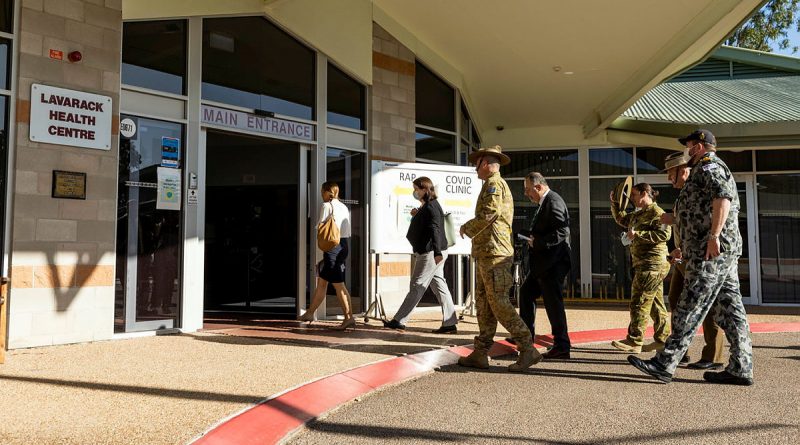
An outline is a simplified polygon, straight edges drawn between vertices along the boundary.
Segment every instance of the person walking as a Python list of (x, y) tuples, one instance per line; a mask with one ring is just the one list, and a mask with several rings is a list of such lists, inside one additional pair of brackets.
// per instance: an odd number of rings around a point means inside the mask
[(727, 367), (721, 372), (706, 371), (703, 376), (707, 382), (738, 385), (750, 385), (754, 384), (752, 346), (746, 313), (743, 305), (738, 276), (738, 260), (742, 252), (742, 239), (738, 225), (739, 199), (735, 180), (729, 168), (716, 154), (716, 139), (709, 130), (697, 130), (678, 141), (685, 145), (692, 170), (677, 200), (675, 213), (682, 243), (682, 254), (686, 269), (684, 289), (673, 314), (673, 330), (662, 350), (649, 360), (643, 360), (635, 356), (629, 356), (628, 361), (639, 370), (665, 383), (670, 382), (680, 359), (686, 352), (700, 323), (712, 308), (714, 319), (724, 330), (730, 346), (730, 355)]
[(451, 295), (444, 277), (444, 265), (447, 258), (447, 241), (444, 231), (444, 213), (438, 201), (434, 186), (430, 178), (422, 176), (415, 179), (412, 184), (414, 188), (413, 195), (421, 204), (420, 208), (412, 210), (412, 217), (406, 237), (411, 244), (414, 254), (414, 266), (410, 281), (410, 289), (399, 309), (390, 321), (384, 321), (385, 327), (393, 329), (404, 329), (412, 311), (420, 301), (426, 290), (430, 285), (442, 309), (442, 326), (431, 333), (441, 334), (457, 332), (457, 318)]
[(469, 161), (476, 166), (478, 177), (484, 181), (475, 210), (475, 217), (460, 227), (460, 236), (466, 235), (473, 239), (471, 253), (477, 264), (475, 294), (474, 298), (480, 334), (474, 338), (474, 350), (468, 356), (459, 358), (458, 364), (465, 367), (488, 368), (488, 352), (493, 343), (498, 321), (509, 331), (519, 350), (518, 360), (507, 368), (512, 372), (521, 372), (542, 360), (542, 356), (532, 345), (531, 334), (509, 300), (509, 291), (512, 285), (511, 269), (513, 260), (513, 249), (511, 237), (511, 225), (513, 218), (513, 199), (509, 186), (501, 177), (499, 171), (501, 165), (507, 165), (511, 159), (503, 153), (500, 145), (487, 148), (481, 148), (469, 154)]
[(571, 348), (563, 299), (563, 289), (564, 281), (571, 268), (570, 225), (569, 211), (562, 197), (550, 188), (544, 176), (537, 172), (531, 172), (524, 179), (525, 195), (538, 206), (530, 227), (528, 244), (529, 248), (530, 270), (522, 285), (520, 293), (520, 316), (534, 337), (535, 330), (536, 297), (542, 296), (554, 341), (551, 349), (543, 354), (544, 359), (569, 359)]
[[(631, 190), (630, 202), (636, 207), (636, 211), (629, 213), (620, 208), (612, 190), (610, 197), (612, 217), (619, 225), (627, 229), (626, 236), (630, 242), (630, 250), (634, 272), (631, 291), (630, 312), (630, 321), (627, 335), (625, 339), (611, 342), (612, 346), (620, 350), (637, 354), (643, 351), (652, 351), (663, 348), (664, 343), (670, 332), (666, 308), (663, 297), (663, 282), (669, 272), (670, 265), (667, 261), (667, 242), (671, 234), (671, 227), (661, 225), (660, 217), (664, 212), (655, 201), (659, 193), (646, 183), (638, 183)], [(648, 318), (652, 318), (654, 326), (654, 342), (643, 347), (644, 337), (648, 322)]]
[(313, 321), (315, 312), (320, 305), (324, 301), (329, 283), (333, 285), (344, 315), (344, 321), (334, 330), (345, 330), (349, 328), (355, 328), (356, 324), (352, 312), (351, 297), (344, 283), (345, 278), (346, 262), (349, 252), (349, 239), (351, 235), (351, 228), (350, 213), (348, 209), (339, 199), (339, 188), (336, 182), (329, 181), (322, 184), (321, 191), (322, 203), (319, 213), (318, 226), (333, 216), (340, 233), (340, 243), (328, 252), (323, 252), (323, 259), (318, 266), (318, 277), (312, 300), (307, 310), (298, 320), (309, 322)]
[[(702, 324), (705, 344), (702, 350), (700, 361), (688, 364), (687, 368), (705, 370), (722, 368), (724, 331), (713, 321), (713, 315), (708, 314), (704, 319)], [(685, 264), (683, 263), (679, 231), (676, 226), (677, 220), (672, 213), (666, 212), (659, 217), (662, 224), (674, 225), (673, 238), (675, 248), (670, 254), (670, 261), (674, 266), (669, 288), (668, 297), (669, 308), (673, 315), (684, 287), (685, 271)], [(665, 167), (670, 183), (678, 190), (682, 189), (692, 169), (688, 165), (689, 157), (680, 151), (667, 156), (665, 160)], [(687, 363), (691, 360), (686, 353), (681, 359), (680, 363)]]

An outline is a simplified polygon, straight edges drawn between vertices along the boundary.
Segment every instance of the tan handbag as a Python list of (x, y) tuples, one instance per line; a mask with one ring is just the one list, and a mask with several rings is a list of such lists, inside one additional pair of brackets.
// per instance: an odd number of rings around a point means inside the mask
[(317, 241), (318, 247), (324, 252), (328, 252), (340, 244), (340, 231), (335, 221), (333, 205), (331, 202), (331, 213), (329, 217), (318, 225), (317, 232)]

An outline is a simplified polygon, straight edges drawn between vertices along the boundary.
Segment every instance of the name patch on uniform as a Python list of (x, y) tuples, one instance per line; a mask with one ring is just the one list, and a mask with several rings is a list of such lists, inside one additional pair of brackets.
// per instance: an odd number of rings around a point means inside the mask
[(715, 169), (718, 168), (718, 164), (714, 163), (705, 165), (702, 167), (704, 171), (710, 171)]
[(497, 192), (497, 188), (495, 186), (491, 186), (487, 188), (487, 193), (494, 194)]

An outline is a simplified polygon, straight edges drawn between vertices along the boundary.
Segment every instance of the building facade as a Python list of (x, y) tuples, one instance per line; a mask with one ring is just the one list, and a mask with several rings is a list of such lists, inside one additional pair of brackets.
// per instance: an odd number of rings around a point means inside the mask
[[(611, 122), (567, 126), (547, 121), (540, 130), (505, 128), (492, 117), (501, 114), (473, 97), (470, 79), (478, 75), (454, 62), (457, 54), (437, 47), (437, 36), (415, 31), (392, 1), (343, 0), (335, 2), (282, 1), (174, 2), (91, 0), (0, 0), (0, 56), (7, 63), (0, 91), (5, 193), (3, 271), (11, 276), (8, 346), (15, 348), (98, 340), (172, 329), (189, 332), (202, 329), (204, 318), (235, 312), (291, 318), (307, 306), (319, 255), (314, 242), (320, 185), (329, 179), (338, 183), (353, 224), (347, 282), (356, 312), (365, 311), (379, 287), (388, 309), (397, 306), (407, 290), (410, 267), (407, 255), (381, 255), (379, 269), (368, 244), (371, 161), (465, 164), (467, 153), (484, 142), (503, 144), (514, 160), (503, 171), (517, 197), (517, 223), (523, 226), (530, 206), (522, 195), (522, 177), (530, 170), (540, 170), (571, 206), (575, 266), (567, 284), (567, 295), (577, 299), (625, 299), (629, 291), (628, 262), (608, 213), (608, 191), (626, 175), (657, 184), (667, 199), (671, 193), (658, 171), (667, 149), (675, 147), (671, 132), (611, 130)], [(795, 204), (765, 205), (782, 198), (762, 191), (770, 181), (790, 182), (794, 168), (772, 171), (756, 146), (740, 148), (729, 156), (742, 186), (744, 233), (752, 234), (741, 268), (750, 304), (798, 303), (789, 239)], [(705, 28), (705, 47), (688, 38), (661, 71), (698, 60), (723, 29)], [(453, 256), (445, 267), (455, 298), (462, 303), (468, 290), (469, 258)], [(742, 0), (717, 11), (719, 22), (733, 27), (758, 4)], [(642, 95), (607, 85), (608, 97), (626, 96), (595, 107), (618, 108)], [(632, 66), (640, 90), (663, 79)], [(754, 243), (778, 235), (779, 252), (771, 253)], [(794, 150), (783, 150), (779, 166), (789, 166)], [(319, 316), (337, 316), (336, 304), (322, 307)], [(497, 54), (470, 53), (491, 63)], [(547, 71), (564, 76), (560, 65)], [(678, 17), (685, 11), (665, 6)]]

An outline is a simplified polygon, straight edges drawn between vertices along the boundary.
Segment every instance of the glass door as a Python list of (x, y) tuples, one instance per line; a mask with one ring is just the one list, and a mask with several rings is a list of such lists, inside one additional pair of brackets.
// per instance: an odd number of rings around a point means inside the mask
[(757, 231), (759, 239), (760, 269), (755, 276), (761, 276), (761, 302), (769, 304), (800, 304), (800, 246), (800, 205), (800, 173), (791, 174), (759, 174), (756, 179), (758, 210), (758, 227)]
[(120, 145), (117, 212), (117, 255), (115, 305), (115, 332), (127, 332), (177, 327), (180, 304), (180, 267), (183, 241), (181, 188), (182, 184), (183, 129), (182, 124), (122, 115)]

